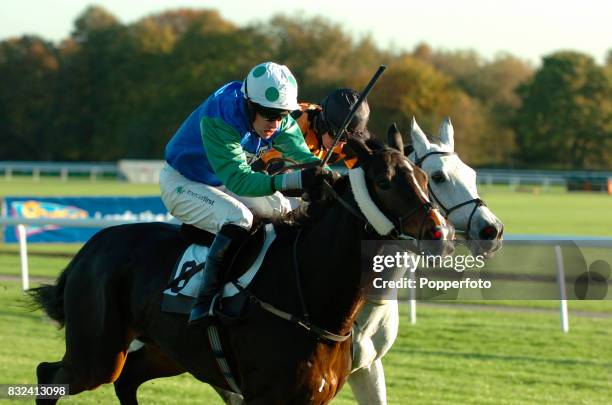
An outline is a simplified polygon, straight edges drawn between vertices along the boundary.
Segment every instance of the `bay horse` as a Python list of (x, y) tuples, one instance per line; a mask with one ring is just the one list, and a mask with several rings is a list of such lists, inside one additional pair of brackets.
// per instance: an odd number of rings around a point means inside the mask
[[(465, 164), (454, 151), (454, 131), (450, 118), (445, 118), (441, 124), (438, 132), (439, 144), (430, 141), (413, 118), (411, 127), (409, 144), (404, 145), (400, 132), (394, 124), (390, 127), (387, 135), (389, 145), (405, 154), (413, 162), (418, 163), (428, 175), (428, 190), (432, 197), (442, 209), (447, 218), (452, 214), (454, 227), (465, 239), (472, 254), (488, 257), (500, 248), (503, 235), (503, 225), (478, 195), (474, 170)], [(365, 405), (376, 404), (386, 404), (386, 389), (382, 358), (392, 346), (396, 338), (399, 326), (399, 310), (397, 301), (392, 300), (378, 301), (366, 298), (353, 330), (354, 355), (352, 369), (348, 382), (358, 403)], [(167, 367), (168, 376), (183, 373), (177, 368), (173, 370), (167, 362), (155, 361), (154, 348), (146, 347), (137, 355), (149, 357), (151, 364), (155, 364), (158, 373), (163, 368), (162, 364)], [(236, 405), (244, 403), (241, 397), (228, 391), (217, 389), (219, 393), (227, 404)], [(123, 388), (123, 384), (116, 384), (116, 388)], [(144, 370), (138, 370), (137, 374), (142, 375)]]
[[(47, 285), (31, 290), (32, 299), (52, 318), (65, 328), (66, 350), (61, 362), (39, 363), (37, 370), (38, 384), (69, 384), (71, 396), (113, 381), (121, 404), (137, 403), (136, 387), (149, 379), (187, 371), (200, 380), (220, 389), (230, 388), (217, 365), (214, 354), (206, 341), (204, 326), (188, 326), (185, 316), (160, 312), (162, 296), (173, 266), (188, 244), (179, 237), (178, 226), (159, 223), (146, 223), (117, 226), (101, 230), (86, 243), (59, 277), (55, 285)], [(250, 287), (252, 294), (291, 314), (303, 314), (298, 296), (302, 295), (313, 325), (347, 337), (363, 301), (359, 250), (361, 239), (380, 238), (367, 223), (374, 224), (355, 197), (353, 178), (344, 177), (334, 185), (334, 199), (322, 198), (308, 206), (308, 215), (293, 220), (300, 226), (277, 225), (277, 235)], [(351, 370), (351, 339), (338, 342), (323, 339), (256, 306), (242, 323), (218, 328), (230, 367), (248, 404), (326, 404), (337, 394)], [(406, 160), (401, 153), (370, 140), (349, 139), (349, 145), (357, 156), (360, 166), (354, 173), (363, 180), (372, 203), (392, 225), (388, 238), (451, 239), (453, 229), (431, 205), (426, 192), (426, 174)], [(129, 344), (136, 338), (147, 345), (141, 353), (127, 356)], [(301, 288), (296, 291), (296, 269), (291, 268), (294, 261), (300, 269)], [(334, 252), (323, 260), (312, 252)], [(54, 403), (58, 400), (38, 399), (37, 404)]]
[[(478, 194), (475, 172), (461, 160), (454, 150), (454, 131), (450, 118), (446, 117), (440, 125), (438, 134), (439, 144), (430, 141), (428, 136), (422, 131), (413, 117), (409, 141), (405, 146), (400, 132), (394, 124), (389, 127), (387, 135), (388, 144), (407, 156), (409, 160), (423, 169), (428, 176), (428, 190), (432, 198), (448, 219), (452, 216), (452, 222), (457, 232), (461, 234), (473, 255), (491, 256), (500, 248), (503, 237), (503, 224), (487, 206)], [(385, 378), (382, 358), (390, 350), (396, 339), (399, 327), (399, 309), (397, 300), (375, 300), (366, 297), (364, 304), (357, 317), (353, 332), (354, 355), (351, 373), (348, 382), (358, 403), (362, 405), (382, 405), (387, 404)], [(239, 395), (219, 391), (226, 404), (238, 405), (243, 403)]]

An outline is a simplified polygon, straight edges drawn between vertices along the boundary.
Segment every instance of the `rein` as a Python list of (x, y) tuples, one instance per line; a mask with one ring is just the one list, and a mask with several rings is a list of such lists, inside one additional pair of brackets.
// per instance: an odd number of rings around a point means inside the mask
[[(425, 216), (421, 224), (418, 235), (419, 239), (408, 235), (404, 235), (402, 231), (402, 222), (424, 208), (428, 214), (433, 209), (433, 205), (428, 201), (411, 210), (407, 215), (396, 218), (392, 221), (378, 208), (369, 195), (363, 169), (353, 169), (349, 173), (349, 179), (354, 197), (357, 204), (357, 208), (342, 198), (327, 181), (323, 181), (324, 188), (346, 210), (361, 222), (365, 223), (364, 230), (367, 233), (375, 232), (379, 235), (385, 237), (395, 237), (399, 239), (412, 239), (417, 241), (417, 247), (420, 248), (420, 239), (423, 234), (426, 218)], [(346, 342), (352, 335), (352, 327), (346, 334), (342, 335), (331, 332), (312, 323), (306, 305), (302, 289), (298, 257), (298, 245), (302, 230), (299, 228), (292, 247), (293, 265), (296, 278), (296, 285), (302, 312), (302, 318), (280, 309), (269, 303), (262, 300), (235, 281), (231, 282), (241, 293), (245, 294), (249, 301), (275, 316), (292, 323), (315, 335), (320, 339), (335, 343)], [(234, 392), (241, 393), (240, 388), (233, 376), (222, 349), (217, 329), (213, 324), (208, 329), (209, 340), (213, 349), (219, 368), (228, 385)]]
[[(298, 259), (297, 254), (297, 248), (301, 234), (301, 228), (297, 234), (293, 244), (293, 265), (296, 277), (296, 285), (302, 311), (302, 318), (277, 308), (273, 305), (262, 300), (246, 289), (241, 286), (237, 283), (233, 283), (239, 290), (245, 294), (252, 303), (257, 304), (261, 308), (274, 315), (297, 325), (316, 335), (318, 337), (322, 339), (334, 342), (342, 342), (347, 340), (352, 334), (352, 329), (346, 335), (339, 335), (317, 326), (311, 323), (302, 290)], [(327, 192), (350, 213), (359, 220), (365, 224), (364, 229), (365, 233), (377, 232), (380, 236), (384, 237), (415, 240), (420, 244), (420, 239), (423, 235), (426, 218), (424, 218), (419, 229), (418, 237), (402, 234), (402, 222), (414, 215), (418, 212), (423, 209), (428, 213), (434, 208), (431, 202), (426, 202), (416, 207), (406, 215), (388, 220), (384, 214), (380, 213), (388, 221), (392, 224), (392, 228), (387, 234), (383, 234), (377, 230), (372, 224), (372, 220), (359, 209), (350, 204), (339, 195), (327, 181), (323, 181), (323, 185)], [(295, 165), (285, 168), (285, 170), (303, 168), (305, 165)]]
[[(280, 318), (290, 322), (316, 335), (318, 338), (332, 342), (344, 342), (352, 336), (352, 327), (346, 335), (339, 335), (317, 326), (310, 322), (310, 317), (308, 313), (302, 291), (297, 255), (297, 247), (299, 238), (301, 234), (301, 228), (297, 234), (293, 246), (293, 261), (296, 277), (297, 290), (302, 309), (303, 317), (301, 318), (280, 309), (269, 303), (262, 300), (241, 285), (236, 280), (231, 283), (242, 293), (246, 295), (250, 302), (257, 305), (262, 309)], [(221, 372), (226, 382), (232, 391), (242, 395), (240, 387), (233, 375), (231, 369), (223, 352), (217, 327), (212, 323), (207, 329), (210, 344)]]
[(352, 330), (345, 335), (339, 335), (317, 326), (311, 323), (309, 319), (309, 315), (307, 311), (303, 297), (299, 273), (299, 269), (297, 263), (297, 255), (296, 248), (300, 232), (295, 239), (293, 251), (294, 255), (294, 267), (296, 275), (298, 293), (303, 313), (303, 319), (285, 311), (279, 309), (273, 305), (262, 300), (246, 289), (237, 283), (233, 282), (234, 286), (248, 297), (251, 302), (258, 305), (264, 310), (274, 315), (301, 327), (323, 339), (334, 342), (345, 342), (352, 334)]
[(364, 230), (368, 233), (377, 232), (381, 237), (396, 238), (406, 240), (413, 240), (420, 241), (424, 230), (425, 219), (423, 220), (419, 229), (418, 238), (401, 233), (402, 226), (402, 222), (417, 213), (421, 209), (425, 209), (427, 213), (433, 209), (433, 206), (429, 201), (415, 208), (407, 215), (389, 220), (393, 223), (393, 228), (389, 234), (383, 235), (376, 231), (368, 218), (359, 211), (358, 209), (351, 205), (339, 195), (327, 181), (324, 181), (323, 184), (327, 192), (348, 211), (354, 216), (365, 223)]
[[(296, 277), (296, 285), (303, 314), (301, 318), (281, 310), (268, 303), (263, 301), (248, 291), (236, 286), (240, 289), (245, 292), (251, 301), (257, 304), (263, 309), (281, 318), (291, 322), (301, 327), (323, 339), (335, 342), (342, 342), (348, 339), (352, 333), (352, 328), (346, 335), (339, 335), (319, 327), (311, 323), (309, 314), (307, 309), (302, 291), (297, 249), (302, 230), (299, 229), (293, 244), (293, 265)], [(371, 223), (363, 213), (343, 199), (325, 179), (323, 183), (325, 190), (350, 213), (358, 219), (365, 223), (364, 230), (369, 233), (374, 229)], [(407, 237), (400, 233), (402, 221), (410, 217), (416, 213), (421, 209), (425, 208), (428, 212), (433, 209), (433, 205), (429, 201), (412, 210), (408, 215), (398, 218), (400, 232), (394, 222), (393, 232), (399, 237)], [(425, 220), (424, 218), (420, 228), (419, 236), (422, 236)], [(410, 236), (410, 238), (417, 240), (416, 238)]]
[[(475, 204), (468, 218), (467, 227), (465, 231), (467, 239), (469, 235), (471, 228), (471, 223), (474, 215), (477, 209), (482, 206), (487, 206), (486, 202), (479, 197), (465, 201), (448, 208), (444, 206), (436, 195), (431, 187), (428, 187), (429, 193), (438, 206), (444, 210), (444, 215), (445, 219), (449, 219), (451, 213), (460, 208), (469, 204)], [(434, 155), (450, 156), (456, 154), (455, 152), (435, 151), (430, 152), (419, 158), (418, 157), (415, 150), (415, 156), (416, 158), (415, 165), (421, 168), (423, 163), (427, 157)]]
[[(276, 316), (293, 323), (307, 330), (322, 339), (334, 342), (342, 342), (347, 340), (352, 334), (352, 329), (346, 335), (339, 335), (317, 326), (311, 323), (310, 318), (302, 291), (297, 249), (301, 233), (299, 229), (293, 244), (293, 265), (296, 277), (296, 285), (302, 311), (302, 318), (277, 308), (273, 305), (262, 300), (246, 289), (236, 283), (233, 284), (242, 292), (245, 293), (251, 302), (258, 305), (264, 310)], [(368, 234), (376, 230), (369, 220), (360, 210), (349, 203), (340, 196), (327, 181), (322, 181), (326, 191), (350, 213), (365, 224), (364, 229)], [(413, 239), (419, 241), (419, 239), (401, 233), (401, 226), (403, 221), (417, 213), (419, 210), (424, 209), (428, 212), (433, 209), (433, 205), (429, 201), (415, 208), (405, 216), (399, 217), (393, 222), (393, 229), (386, 235), (379, 235), (385, 237), (395, 237), (403, 239)], [(425, 218), (420, 226), (419, 237), (423, 234)]]

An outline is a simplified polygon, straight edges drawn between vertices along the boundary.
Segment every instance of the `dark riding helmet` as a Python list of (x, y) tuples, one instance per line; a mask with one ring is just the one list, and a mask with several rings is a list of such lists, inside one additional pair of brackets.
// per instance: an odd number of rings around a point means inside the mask
[[(316, 129), (320, 135), (328, 131), (333, 137), (340, 129), (340, 127), (349, 113), (351, 108), (357, 101), (359, 97), (359, 93), (351, 89), (345, 88), (341, 88), (335, 90), (324, 99), (321, 103), (322, 112)], [(366, 99), (361, 104), (347, 127), (347, 131), (351, 133), (359, 133), (365, 130), (368, 122), (370, 110)]]

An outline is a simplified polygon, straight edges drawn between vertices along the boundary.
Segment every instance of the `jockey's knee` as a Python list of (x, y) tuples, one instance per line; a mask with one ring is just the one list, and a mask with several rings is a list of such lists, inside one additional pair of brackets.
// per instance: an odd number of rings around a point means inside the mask
[(224, 222), (224, 224), (233, 224), (239, 226), (248, 230), (250, 230), (253, 224), (254, 216), (252, 212), (244, 205), (240, 204), (241, 205), (235, 206), (236, 210), (229, 215)]

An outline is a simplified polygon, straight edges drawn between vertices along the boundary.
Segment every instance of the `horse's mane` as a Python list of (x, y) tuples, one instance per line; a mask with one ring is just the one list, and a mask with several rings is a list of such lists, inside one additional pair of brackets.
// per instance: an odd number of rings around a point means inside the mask
[[(298, 207), (272, 222), (278, 235), (296, 232), (299, 229), (307, 227), (315, 222), (323, 216), (336, 200), (322, 186), (317, 189), (309, 191), (308, 195), (311, 200), (307, 203), (302, 204)], [(333, 184), (334, 191), (339, 194), (343, 193), (349, 185), (348, 175), (344, 175)]]
[(385, 149), (389, 149), (389, 147), (386, 143), (379, 139), (375, 137), (371, 137), (365, 141), (365, 143), (368, 147), (374, 151)]

